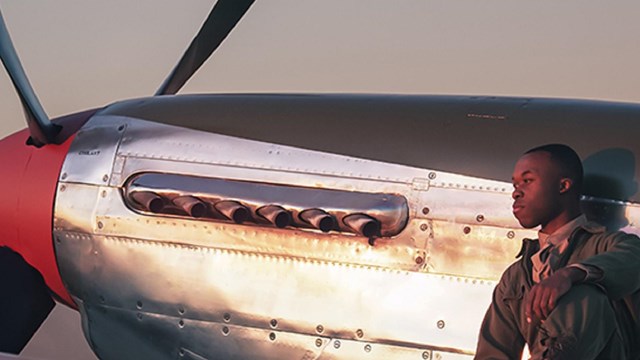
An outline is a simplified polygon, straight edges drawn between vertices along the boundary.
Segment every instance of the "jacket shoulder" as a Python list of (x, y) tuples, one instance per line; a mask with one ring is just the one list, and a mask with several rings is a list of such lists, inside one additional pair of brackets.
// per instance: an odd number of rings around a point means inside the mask
[(584, 245), (588, 247), (597, 246), (596, 252), (600, 252), (607, 251), (610, 247), (621, 242), (630, 243), (636, 243), (640, 242), (640, 238), (635, 234), (622, 231), (608, 231), (604, 230), (595, 232), (584, 229), (582, 236), (584, 236)]

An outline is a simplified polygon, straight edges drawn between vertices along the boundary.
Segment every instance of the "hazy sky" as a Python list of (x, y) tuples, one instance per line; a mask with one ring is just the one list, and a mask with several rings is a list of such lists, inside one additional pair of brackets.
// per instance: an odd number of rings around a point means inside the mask
[[(636, 0), (530, 0), (263, 0), (256, 3), (213, 58), (195, 76), (181, 92), (352, 92), (505, 95), (600, 99), (640, 102), (640, 21), (640, 3)], [(53, 117), (89, 108), (102, 106), (121, 99), (152, 95), (175, 64), (213, 5), (214, 0), (116, 0), (108, 1), (86, 0), (0, 0), (0, 7), (28, 75), (48, 114)], [(0, 137), (25, 126), (19, 102), (4, 71), (0, 71)], [(54, 337), (69, 332), (75, 337), (79, 332), (61, 311), (51, 326)], [(68, 354), (57, 357), (50, 352), (30, 351), (38, 357), (69, 359)]]

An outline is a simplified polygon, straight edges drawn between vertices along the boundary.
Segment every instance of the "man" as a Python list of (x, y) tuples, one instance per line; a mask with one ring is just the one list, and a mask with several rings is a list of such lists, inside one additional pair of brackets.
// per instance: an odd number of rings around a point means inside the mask
[(583, 172), (580, 159), (572, 149), (565, 145), (551, 144), (529, 150), (517, 161), (513, 174), (513, 213), (524, 228), (540, 227), (538, 240), (525, 239), (518, 260), (505, 271), (494, 292), (492, 302), (486, 314), (480, 332), (475, 359), (520, 359), (525, 343), (529, 347), (532, 359), (572, 360), (595, 359), (640, 359), (640, 333), (638, 307), (640, 296), (633, 296), (640, 287), (640, 240), (636, 236), (618, 232), (606, 232), (604, 227), (586, 220), (580, 209), (580, 200)]

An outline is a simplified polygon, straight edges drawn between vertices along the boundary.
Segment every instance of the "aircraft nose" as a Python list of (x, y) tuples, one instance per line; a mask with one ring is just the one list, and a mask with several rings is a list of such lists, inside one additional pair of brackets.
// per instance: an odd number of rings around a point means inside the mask
[(19, 203), (19, 198), (18, 194), (25, 168), (29, 161), (33, 147), (28, 146), (24, 146), (25, 139), (30, 135), (26, 129), (4, 138), (0, 142), (0, 165), (3, 170), (0, 179), (0, 188), (2, 200), (0, 203), (0, 245), (7, 246), (17, 250), (22, 248), (18, 237), (17, 214)]
[(0, 293), (2, 297), (0, 309), (0, 352), (19, 353), (49, 314), (54, 305), (50, 292), (57, 294), (56, 299), (73, 308), (77, 307), (63, 285), (57, 265), (52, 237), (54, 204), (61, 169), (75, 134), (96, 111), (95, 109), (58, 119), (58, 124), (63, 126), (55, 142), (38, 148), (27, 144), (30, 134), (27, 128), (0, 140), (0, 166), (2, 170), (0, 177)]
[(3, 298), (0, 310), (0, 351), (17, 354), (24, 348), (33, 334), (48, 315), (54, 305), (42, 275), (43, 271), (50, 271), (53, 254), (52, 245), (46, 243), (48, 236), (41, 236), (47, 226), (50, 240), (51, 235), (51, 220), (42, 222), (50, 204), (45, 197), (40, 201), (43, 189), (37, 189), (48, 177), (46, 173), (33, 173), (30, 168), (36, 148), (24, 144), (29, 135), (28, 130), (22, 130), (0, 141), (0, 165), (3, 171), (0, 181), (0, 292)]
[[(55, 257), (52, 235), (53, 208), (59, 173), (71, 142), (71, 138), (60, 145), (49, 145), (39, 148), (25, 144), (30, 132), (26, 128), (0, 140), (0, 165), (2, 172), (0, 179), (0, 247), (8, 247), (22, 256), (24, 260), (42, 275), (48, 287), (58, 295), (67, 305), (75, 307), (60, 278)], [(2, 293), (8, 289), (1, 289)]]

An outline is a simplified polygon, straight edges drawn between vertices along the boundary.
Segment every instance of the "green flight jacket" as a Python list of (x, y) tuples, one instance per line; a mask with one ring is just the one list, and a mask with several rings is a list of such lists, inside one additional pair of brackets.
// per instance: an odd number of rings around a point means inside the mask
[[(613, 308), (617, 322), (613, 323), (622, 339), (626, 359), (640, 359), (640, 325), (638, 316), (640, 309), (640, 245), (640, 237), (622, 232), (609, 232), (601, 225), (591, 222), (576, 229), (569, 238), (569, 247), (563, 256), (561, 266), (572, 264), (583, 264), (597, 267), (603, 271), (603, 276), (593, 284), (605, 292)], [(485, 316), (480, 331), (477, 350), (475, 358), (483, 360), (492, 359), (521, 359), (525, 342), (529, 347), (532, 354), (540, 350), (539, 345), (535, 343), (539, 329), (536, 324), (527, 323), (524, 309), (524, 300), (533, 285), (531, 273), (532, 266), (530, 258), (539, 248), (538, 240), (524, 239), (522, 249), (517, 256), (518, 260), (505, 271), (494, 291), (492, 302)], [(568, 314), (568, 320), (573, 316), (583, 316), (583, 314)], [(610, 339), (601, 339), (604, 343)], [(593, 354), (594, 359), (599, 354)]]

